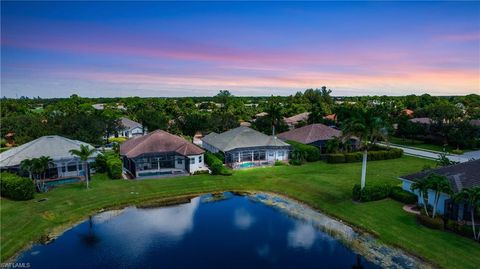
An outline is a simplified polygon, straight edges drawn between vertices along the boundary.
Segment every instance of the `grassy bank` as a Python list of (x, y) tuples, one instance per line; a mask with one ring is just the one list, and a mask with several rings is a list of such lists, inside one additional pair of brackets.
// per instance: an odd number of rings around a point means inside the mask
[[(389, 199), (361, 204), (351, 202), (351, 192), (353, 185), (359, 181), (361, 164), (355, 163), (334, 165), (318, 162), (298, 167), (284, 166), (236, 171), (233, 176), (228, 177), (204, 175), (157, 180), (130, 181), (120, 180), (108, 180), (102, 175), (96, 175), (88, 191), (81, 183), (58, 188), (48, 193), (37, 195), (36, 200), (40, 198), (49, 198), (43, 202), (28, 201), (24, 202), (15, 202), (3, 199), (1, 205), (1, 260), (11, 257), (30, 242), (40, 240), (43, 234), (59, 232), (59, 227), (66, 227), (103, 208), (108, 208), (143, 202), (149, 200), (166, 198), (184, 195), (230, 190), (251, 190), (275, 192), (286, 195), (308, 204), (326, 213), (344, 220), (375, 235), (381, 240), (389, 244), (399, 246), (434, 263), (446, 268), (476, 268), (480, 262), (480, 244), (473, 241), (450, 233), (432, 230), (417, 225), (414, 217), (404, 212), (400, 203)], [(404, 157), (399, 159), (370, 162), (367, 169), (367, 184), (386, 182), (392, 184), (399, 184), (398, 176), (419, 170), (431, 161), (410, 157)]]

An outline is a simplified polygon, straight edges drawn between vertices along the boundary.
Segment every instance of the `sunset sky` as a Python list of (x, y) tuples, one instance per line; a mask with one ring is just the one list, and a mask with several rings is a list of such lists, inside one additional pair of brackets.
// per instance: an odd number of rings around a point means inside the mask
[(318, 88), (324, 85), (333, 90), (334, 95), (397, 95), (429, 93), (435, 95), (459, 95), (480, 92), (480, 2), (405, 2), (267, 3), (180, 3), (76, 2), (1, 2), (1, 95), (9, 97), (23, 96), (66, 97), (74, 93), (88, 97), (111, 96), (208, 96), (226, 88), (236, 95), (287, 95), (309, 88)]

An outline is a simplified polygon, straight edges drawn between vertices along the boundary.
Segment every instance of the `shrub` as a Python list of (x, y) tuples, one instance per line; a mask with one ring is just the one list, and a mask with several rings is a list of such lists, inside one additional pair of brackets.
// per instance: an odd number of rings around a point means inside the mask
[(100, 154), (96, 157), (95, 161), (92, 166), (95, 170), (95, 172), (100, 173), (105, 173), (107, 170), (107, 156), (106, 158), (105, 154)]
[(21, 177), (17, 175), (5, 172), (0, 174), (0, 190), (1, 196), (9, 198), (15, 200), (29, 200), (34, 198), (35, 186), (32, 180), (28, 178)]
[(416, 204), (418, 200), (418, 198), (415, 194), (404, 190), (400, 187), (398, 186), (394, 186), (396, 187), (391, 188), (390, 197), (395, 200), (396, 200), (405, 204)]
[(274, 165), (277, 166), (284, 166), (287, 164), (285, 162), (277, 160), (277, 162), (276, 160)]
[(343, 154), (331, 154), (327, 155), (327, 162), (330, 163), (344, 163), (345, 161), (345, 155)]
[(302, 165), (303, 162), (301, 160), (295, 159), (290, 159), (289, 162), (291, 165), (299, 166)]
[(123, 166), (122, 162), (119, 156), (113, 152), (109, 152), (104, 154), (106, 159), (106, 171), (110, 179), (120, 179), (122, 178)]
[(232, 171), (224, 166), (222, 161), (215, 154), (208, 152), (204, 153), (205, 162), (209, 167), (213, 175), (231, 175)]
[(365, 186), (365, 187), (362, 191), (360, 184), (356, 184), (353, 189), (352, 194), (354, 200), (363, 202), (374, 201), (383, 199), (387, 198), (390, 194), (391, 187), (390, 186), (386, 184), (376, 185), (371, 185)]
[(108, 139), (110, 143), (111, 142), (120, 144), (126, 141), (128, 139), (125, 137), (117, 137), (113, 138), (110, 138)]
[(416, 218), (419, 223), (427, 227), (434, 229), (443, 230), (444, 228), (444, 223), (442, 218), (441, 217), (437, 217), (434, 219), (430, 217), (423, 214), (418, 214), (420, 215), (416, 215)]
[(362, 161), (363, 154), (360, 152), (351, 152), (353, 153), (348, 153), (344, 154), (345, 158), (345, 162), (349, 163)]
[(198, 175), (209, 174), (209, 171), (207, 170), (200, 170), (196, 171), (192, 174), (194, 175)]
[(306, 161), (309, 162), (319, 161), (320, 159), (320, 152), (319, 148), (315, 147), (316, 146), (308, 145), (304, 144), (293, 141), (287, 140), (289, 141), (285, 141), (292, 146), (294, 151), (295, 150), (297, 151), (301, 154), (299, 155), (305, 156)]
[(459, 149), (455, 149), (451, 151), (453, 152), (451, 153), (456, 154), (461, 154), (459, 155), (463, 154), (463, 151)]

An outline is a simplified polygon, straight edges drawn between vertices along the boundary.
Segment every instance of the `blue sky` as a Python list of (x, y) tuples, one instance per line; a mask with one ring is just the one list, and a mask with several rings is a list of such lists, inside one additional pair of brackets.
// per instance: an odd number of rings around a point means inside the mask
[(249, 95), (292, 94), (299, 90), (327, 86), (333, 90), (335, 95), (347, 95), (427, 93), (441, 95), (480, 93), (480, 2), (307, 2), (299, 3), (245, 2), (235, 3), (201, 2), (2, 2), (1, 77), (2, 94), (9, 97), (22, 96), (63, 97), (75, 93), (85, 96), (199, 96), (212, 95), (222, 89), (228, 89), (237, 95)]

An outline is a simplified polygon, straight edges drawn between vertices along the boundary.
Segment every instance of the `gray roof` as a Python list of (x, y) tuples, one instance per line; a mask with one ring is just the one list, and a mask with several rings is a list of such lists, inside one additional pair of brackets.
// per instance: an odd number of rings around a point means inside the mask
[(213, 132), (203, 138), (202, 137), (202, 141), (224, 152), (239, 148), (264, 147), (290, 147), (290, 145), (280, 140), (275, 137), (266, 135), (250, 128), (243, 126), (241, 126), (223, 133), (219, 134)]
[[(0, 154), (0, 167), (7, 167), (16, 166), (26, 159), (38, 158), (42, 156), (48, 156), (54, 160), (70, 159), (75, 158), (69, 151), (72, 149), (79, 149), (81, 145), (86, 145), (90, 148), (94, 147), (90, 145), (80, 141), (68, 139), (67, 138), (55, 135), (51, 135), (49, 136), (44, 136), (17, 147), (15, 147)], [(97, 152), (93, 155), (96, 156)]]
[(412, 181), (417, 181), (422, 179), (430, 173), (434, 173), (445, 176), (450, 182), (452, 188), (455, 192), (459, 192), (462, 188), (480, 187), (480, 159), (449, 166), (439, 168), (417, 173), (412, 174), (400, 177), (403, 179), (406, 179)]
[(142, 128), (142, 125), (139, 123), (124, 117), (122, 117), (121, 120), (121, 125), (127, 129), (132, 129), (138, 127)]

